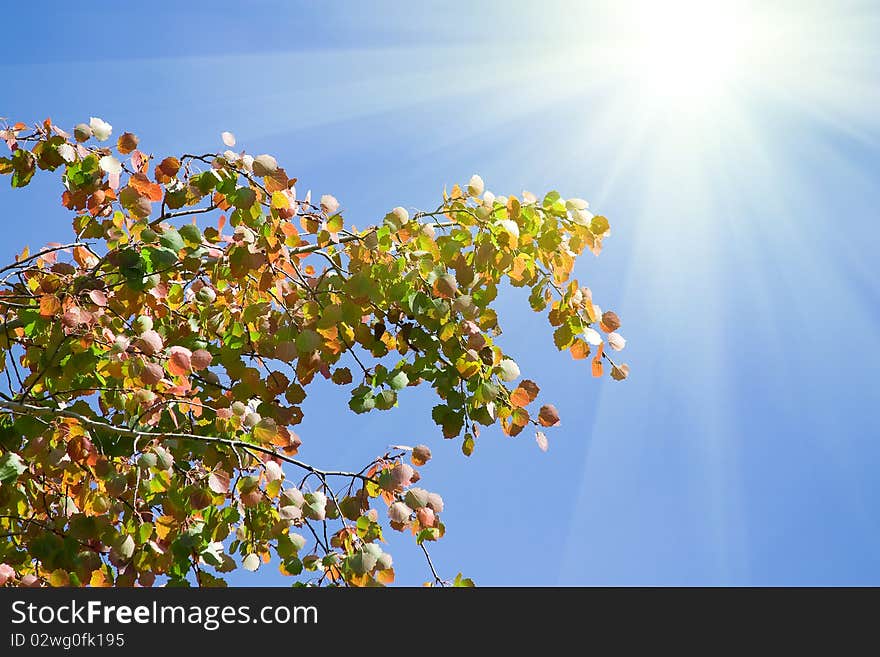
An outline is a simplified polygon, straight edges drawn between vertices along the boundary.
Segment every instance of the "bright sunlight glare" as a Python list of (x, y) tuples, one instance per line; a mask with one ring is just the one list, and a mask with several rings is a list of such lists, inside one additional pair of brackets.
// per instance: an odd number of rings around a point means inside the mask
[(629, 42), (623, 46), (627, 78), (634, 82), (643, 101), (657, 111), (670, 110), (689, 114), (718, 105), (744, 75), (748, 74), (746, 67), (753, 58), (750, 49), (754, 28), (746, 11), (746, 2), (710, 2), (703, 0), (675, 0), (660, 2), (648, 1), (634, 3), (629, 18), (632, 23)]

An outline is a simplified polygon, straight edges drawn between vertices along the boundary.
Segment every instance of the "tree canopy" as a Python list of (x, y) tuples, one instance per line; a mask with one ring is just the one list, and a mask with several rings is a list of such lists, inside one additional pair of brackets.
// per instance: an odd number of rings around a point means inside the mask
[(61, 203), (72, 215), (72, 235), (32, 252), (26, 248), (0, 271), (0, 585), (224, 585), (223, 575), (239, 567), (252, 571), (272, 562), (298, 583), (365, 586), (394, 582), (393, 558), (382, 548), (386, 531), (408, 531), (425, 554), (432, 584), (471, 585), (461, 574), (450, 580), (435, 572), (426, 545), (444, 536), (442, 497), (422, 486), (420, 469), (432, 458), (428, 445), (398, 446), (348, 470), (324, 470), (295, 458), (302, 441), (293, 429), (303, 419), (303, 404), (317, 376), (350, 389), (349, 409), (357, 414), (393, 409), (412, 386), (430, 386), (439, 399), (431, 414), (442, 438), (460, 440), (464, 455), (474, 452), (483, 427), (497, 425), (510, 437), (532, 429), (539, 447), (547, 450), (545, 430), (561, 422), (555, 406), (538, 402), (539, 385), (525, 378), (498, 338), (503, 331), (494, 305), (501, 283), (530, 288), (529, 305), (549, 319), (554, 345), (579, 360), (591, 359), (592, 375), (626, 379), (628, 366), (614, 363), (608, 352), (624, 348), (618, 315), (597, 307), (590, 290), (571, 277), (576, 258), (586, 250), (598, 256), (610, 224), (576, 197), (492, 194), (476, 174), (466, 185), (446, 188), (436, 209), (419, 212), (398, 207), (359, 228), (343, 219), (343, 206), (331, 195), (297, 195), (296, 180), (271, 156), (234, 151), (235, 136), (223, 132), (224, 152), (154, 157), (127, 131), (112, 142), (110, 124), (96, 117), (67, 133), (51, 122), (6, 124), (0, 133), (11, 153), (0, 162), (13, 187), (26, 187), (37, 170), (61, 173)]

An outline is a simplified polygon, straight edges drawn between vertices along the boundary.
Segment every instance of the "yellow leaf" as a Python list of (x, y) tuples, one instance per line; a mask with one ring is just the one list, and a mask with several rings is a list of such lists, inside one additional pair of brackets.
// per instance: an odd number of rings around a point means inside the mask
[(289, 209), (290, 205), (289, 199), (285, 193), (278, 191), (272, 192), (271, 201), (271, 207), (274, 209)]
[(100, 568), (92, 572), (89, 585), (92, 587), (100, 588), (111, 587), (113, 583), (111, 579), (110, 580), (102, 568)]
[(172, 532), (175, 528), (176, 522), (172, 516), (168, 515), (161, 515), (156, 521), (155, 528), (157, 536), (162, 540), (165, 540)]
[(54, 587), (64, 587), (69, 586), (70, 582), (68, 573), (62, 569), (56, 569), (49, 575), (49, 583)]
[(376, 574), (376, 580), (382, 584), (386, 585), (390, 585), (394, 582), (395, 574), (393, 568), (389, 568), (387, 569), (378, 571)]

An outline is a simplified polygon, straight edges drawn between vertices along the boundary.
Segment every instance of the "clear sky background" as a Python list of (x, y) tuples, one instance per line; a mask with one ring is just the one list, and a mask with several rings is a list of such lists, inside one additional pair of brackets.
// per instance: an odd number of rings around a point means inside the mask
[[(319, 383), (306, 407), (301, 456), (321, 467), (349, 467), (365, 462), (393, 443), (429, 443), (436, 457), (422, 472), (424, 486), (445, 496), (447, 535), (431, 552), (444, 577), (462, 571), (480, 584), (880, 584), (880, 385), (880, 228), (880, 4), (853, 1), (725, 3), (724, 13), (670, 15), (639, 2), (327, 3), (154, 0), (148, 3), (20, 3), (4, 29), (0, 115), (29, 123), (49, 117), (66, 128), (93, 115), (140, 136), (142, 147), (158, 155), (222, 149), (220, 131), (231, 130), (248, 153), (272, 152), (314, 194), (332, 193), (342, 202), (347, 222), (365, 226), (395, 206), (436, 208), (444, 185), (466, 181), (476, 171), (496, 194), (549, 191), (585, 198), (611, 221), (612, 234), (601, 257), (584, 256), (575, 269), (602, 307), (621, 314), (629, 381), (593, 380), (587, 365), (555, 351), (546, 320), (530, 311), (521, 291), (505, 290), (500, 301), (504, 343), (563, 416), (544, 455), (528, 432), (512, 440), (494, 429), (484, 432), (471, 459), (460, 454), (460, 441), (444, 441), (430, 419), (431, 393), (410, 390), (397, 410), (357, 417), (346, 410), (347, 393)], [(0, 188), (0, 257), (65, 238), (71, 229), (55, 177), (40, 174), (26, 191)], [(419, 584), (430, 576), (412, 541), (392, 541), (399, 583)], [(271, 567), (233, 577), (237, 584), (286, 584)]]

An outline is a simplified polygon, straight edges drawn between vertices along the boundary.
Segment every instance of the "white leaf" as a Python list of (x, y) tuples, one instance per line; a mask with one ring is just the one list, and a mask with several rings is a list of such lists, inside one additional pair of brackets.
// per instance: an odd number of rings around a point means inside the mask
[(549, 443), (547, 438), (545, 434), (541, 431), (537, 431), (535, 435), (536, 441), (538, 446), (543, 452), (547, 452), (549, 447)]
[(326, 214), (331, 215), (337, 211), (339, 207), (339, 203), (337, 199), (331, 195), (324, 195), (321, 197), (320, 204), (321, 208)]
[(468, 194), (473, 197), (477, 197), (483, 194), (484, 190), (484, 182), (480, 176), (475, 173), (471, 178), (467, 186)]
[(266, 476), (269, 481), (279, 480), (283, 478), (283, 471), (281, 467), (277, 462), (271, 460), (265, 463)]
[(100, 168), (109, 174), (114, 174), (119, 175), (122, 171), (121, 163), (114, 157), (110, 155), (105, 155), (99, 161)]
[(626, 344), (626, 340), (619, 334), (615, 332), (608, 333), (607, 339), (608, 343), (615, 351), (619, 351), (623, 350)]
[(90, 121), (89, 125), (95, 138), (99, 141), (106, 141), (110, 136), (112, 132), (112, 126), (100, 118), (96, 117), (90, 117)]
[(578, 198), (571, 198), (566, 200), (565, 204), (567, 209), (571, 212), (574, 212), (580, 210), (585, 210), (589, 207), (589, 203), (586, 200)]
[(589, 327), (584, 330), (584, 335), (587, 342), (592, 345), (595, 346), (602, 344), (602, 338), (600, 334), (595, 330)]
[(515, 361), (511, 359), (504, 359), (499, 364), (498, 368), (499, 372), (498, 373), (499, 377), (502, 381), (509, 382), (513, 381), (520, 376), (520, 369)]
[(594, 215), (587, 210), (576, 210), (572, 212), (572, 220), (577, 224), (585, 226), (588, 226), (590, 222)]
[(498, 223), (514, 240), (518, 240), (520, 235), (519, 228), (518, 224), (514, 221), (509, 219), (501, 219)]
[(251, 553), (246, 556), (243, 560), (242, 565), (244, 569), (252, 572), (256, 571), (259, 567), (261, 562), (260, 558), (257, 554)]
[(66, 162), (71, 163), (76, 160), (76, 150), (71, 144), (65, 143), (57, 148), (59, 154)]

